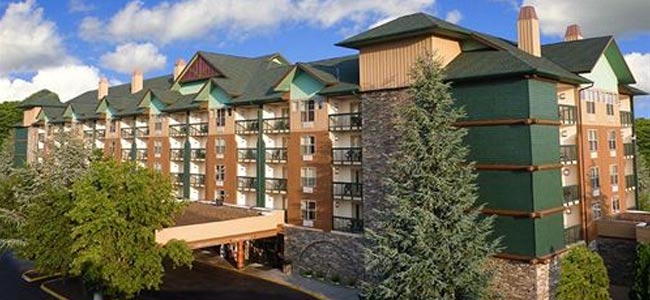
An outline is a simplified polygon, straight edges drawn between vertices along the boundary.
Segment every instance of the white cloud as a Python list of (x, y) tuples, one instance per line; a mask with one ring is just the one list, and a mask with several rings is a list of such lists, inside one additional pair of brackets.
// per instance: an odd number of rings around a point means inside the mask
[(222, 0), (217, 6), (213, 0), (187, 0), (171, 3), (166, 2), (147, 8), (142, 1), (135, 0), (131, 2), (106, 21), (89, 16), (82, 21), (78, 31), (81, 37), (88, 40), (131, 41), (153, 41), (163, 43), (201, 37), (216, 30), (224, 30), (230, 36), (240, 36), (268, 31), (282, 24), (304, 23), (327, 28), (337, 25), (352, 27), (363, 28), (380, 20), (423, 10), (433, 4), (436, 0), (360, 0), (356, 1), (342, 0), (268, 0), (264, 1), (250, 0)]
[(0, 19), (0, 75), (15, 72), (31, 71), (45, 67), (49, 67), (71, 62), (72, 58), (68, 57), (63, 46), (62, 39), (58, 33), (54, 23), (43, 18), (43, 9), (36, 6), (34, 0), (28, 0), (24, 2), (10, 3)]
[(633, 74), (635, 78), (637, 83), (635, 86), (647, 92), (650, 92), (650, 53), (643, 53), (633, 52), (635, 53), (626, 54), (625, 59)]
[(623, 1), (603, 0), (524, 0), (524, 5), (534, 5), (539, 18), (542, 32), (548, 35), (563, 36), (568, 25), (576, 23), (580, 25), (584, 36), (589, 37), (607, 35), (633, 35), (650, 31), (650, 23), (647, 18), (650, 11), (650, 0), (627, 0)]
[(147, 72), (164, 68), (167, 60), (165, 55), (161, 54), (156, 46), (150, 43), (144, 43), (140, 44), (132, 43), (127, 43), (116, 47), (115, 51), (102, 55), (100, 59), (103, 66), (115, 71), (128, 74), (134, 71), (135, 68), (140, 68), (143, 72)]
[(84, 0), (69, 0), (68, 5), (70, 13), (71, 12), (86, 12), (91, 11), (95, 9), (95, 6), (91, 4), (86, 3)]
[(58, 94), (62, 101), (66, 101), (88, 90), (96, 89), (100, 77), (98, 69), (85, 65), (65, 65), (63, 66), (47, 68), (40, 70), (31, 79), (27, 80), (16, 78), (0, 77), (0, 102), (11, 100), (21, 100), (35, 92), (44, 89), (48, 89)]
[(449, 11), (446, 15), (445, 21), (456, 24), (461, 21), (463, 17), (460, 11), (456, 9), (455, 10)]

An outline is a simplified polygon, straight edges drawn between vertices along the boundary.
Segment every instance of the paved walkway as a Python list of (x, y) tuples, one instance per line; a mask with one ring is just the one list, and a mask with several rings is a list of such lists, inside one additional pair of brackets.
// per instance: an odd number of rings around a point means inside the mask
[[(305, 278), (297, 274), (287, 275), (277, 269), (273, 269), (257, 264), (253, 264), (247, 266), (239, 272), (249, 275), (308, 292), (316, 297), (321, 299), (342, 300), (358, 300), (358, 295), (359, 291), (355, 289), (343, 286), (339, 286), (312, 279)], [(196, 260), (212, 266), (235, 270), (233, 266), (224, 260), (207, 251), (202, 251), (195, 254)]]

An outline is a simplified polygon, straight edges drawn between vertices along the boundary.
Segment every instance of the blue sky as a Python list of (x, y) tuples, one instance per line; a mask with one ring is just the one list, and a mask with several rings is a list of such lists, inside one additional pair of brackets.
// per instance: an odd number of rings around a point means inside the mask
[[(292, 62), (313, 60), (355, 53), (355, 51), (334, 46), (336, 42), (386, 20), (408, 13), (423, 11), (444, 19), (448, 19), (468, 28), (515, 40), (518, 7), (523, 4), (535, 5), (541, 24), (544, 43), (561, 41), (565, 26), (577, 22), (586, 36), (614, 35), (643, 88), (650, 90), (650, 25), (646, 15), (650, 10), (650, 0), (603, 1), (527, 0), (523, 3), (518, 0), (327, 0), (187, 0), (167, 2), (147, 0), (141, 1), (46, 1), (42, 0), (0, 1), (0, 101), (19, 99), (41, 88), (49, 88), (59, 93), (64, 100), (84, 90), (95, 88), (99, 77), (104, 75), (113, 83), (128, 82), (133, 68), (137, 65), (144, 70), (146, 77), (170, 73), (177, 58), (189, 59), (198, 50), (250, 56), (279, 52)], [(650, 117), (650, 99), (637, 101), (638, 115)]]

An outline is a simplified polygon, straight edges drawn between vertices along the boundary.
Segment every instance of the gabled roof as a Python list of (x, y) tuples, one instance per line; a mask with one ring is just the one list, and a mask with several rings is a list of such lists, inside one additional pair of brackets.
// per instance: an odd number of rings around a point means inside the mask
[(19, 109), (20, 108), (26, 109), (34, 107), (66, 107), (60, 100), (57, 94), (50, 91), (46, 89), (43, 89), (33, 94), (21, 101), (18, 105)]
[(43, 108), (39, 114), (39, 118), (43, 115), (47, 117), (47, 118), (50, 123), (62, 123), (66, 120), (63, 118), (63, 114), (65, 110), (65, 106), (43, 106)]
[(369, 30), (346, 39), (335, 45), (351, 48), (358, 48), (362, 46), (380, 42), (384, 42), (395, 39), (402, 39), (409, 36), (414, 36), (437, 31), (447, 32), (453, 34), (469, 34), (471, 31), (446, 21), (434, 17), (424, 13), (417, 13), (401, 17), (394, 20), (378, 26)]

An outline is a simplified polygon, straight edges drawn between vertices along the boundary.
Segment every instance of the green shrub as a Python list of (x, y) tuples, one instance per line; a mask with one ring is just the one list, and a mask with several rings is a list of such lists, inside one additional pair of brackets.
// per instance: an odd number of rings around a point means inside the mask
[(630, 300), (635, 300), (650, 299), (650, 245), (641, 243), (637, 247), (637, 255), (635, 264), (634, 281), (632, 288), (629, 294)]
[(556, 295), (556, 300), (573, 300), (577, 299), (586, 300), (609, 300), (609, 280), (603, 260), (597, 253), (591, 251), (584, 246), (577, 246), (569, 251), (561, 261), (561, 271), (560, 278)]

